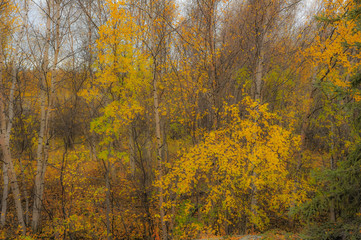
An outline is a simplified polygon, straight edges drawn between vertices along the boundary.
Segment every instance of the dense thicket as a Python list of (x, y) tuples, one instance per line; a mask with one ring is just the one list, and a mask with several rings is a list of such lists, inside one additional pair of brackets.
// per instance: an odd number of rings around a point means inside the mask
[(360, 67), (360, 4), (355, 0), (309, 2), (281, 0), (105, 0), (0, 0), (0, 132), (2, 184), (0, 226), (0, 238), (105, 239), (195, 239), (205, 237), (269, 232), (276, 239), (275, 229), (297, 234), (303, 231), (306, 239), (361, 239), (360, 121), (361, 80)]

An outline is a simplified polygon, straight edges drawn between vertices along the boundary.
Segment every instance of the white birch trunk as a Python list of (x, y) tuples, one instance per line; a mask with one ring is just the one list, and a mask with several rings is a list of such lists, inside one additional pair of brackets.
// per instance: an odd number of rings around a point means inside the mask
[[(46, 35), (46, 42), (44, 56), (43, 76), (41, 84), (40, 94), (41, 108), (40, 128), (37, 152), (37, 168), (35, 182), (34, 200), (33, 211), (32, 227), (34, 231), (38, 230), (40, 221), (44, 188), (44, 183), (48, 158), (49, 144), (48, 140), (50, 129), (50, 120), (51, 118), (54, 98), (56, 79), (56, 69), (58, 62), (58, 56), (60, 48), (59, 34), (60, 12), (60, 1), (53, 0), (48, 8), (46, 27), (47, 30)], [(55, 43), (54, 62), (51, 71), (50, 92), (48, 101), (46, 105), (46, 91), (45, 86), (48, 73), (49, 53), (51, 30), (51, 12), (50, 8), (55, 6)]]
[[(163, 148), (161, 132), (161, 123), (159, 111), (159, 107), (158, 90), (157, 86), (158, 84), (158, 79), (157, 66), (155, 66), (154, 70), (153, 89), (154, 107), (155, 119), (156, 129), (157, 149), (157, 153), (158, 175), (158, 180), (161, 181), (163, 175), (162, 170), (163, 162), (162, 155)], [(164, 212), (163, 206), (162, 206), (164, 202), (163, 193), (163, 189), (161, 185), (159, 188), (159, 199), (160, 217), (162, 232), (162, 239), (165, 240), (167, 239), (167, 229), (164, 220), (165, 213)]]
[[(20, 44), (23, 38), (25, 31), (25, 23), (22, 26), (19, 38), (16, 42), (16, 46), (13, 55), (14, 56), (12, 70), (12, 79), (9, 99), (8, 106), (8, 115), (6, 118), (6, 113), (4, 92), (0, 93), (0, 97), (1, 105), (0, 109), (1, 113), (1, 132), (0, 143), (3, 154), (4, 159), (3, 166), (3, 172), (4, 186), (2, 200), (2, 205), (0, 221), (0, 225), (3, 227), (6, 223), (7, 201), (9, 190), (9, 180), (10, 178), (12, 190), (14, 194), (14, 198), (15, 204), (19, 225), (21, 226), (23, 235), (25, 235), (26, 231), (26, 224), (25, 226), (23, 211), (21, 203), (21, 199), (20, 190), (18, 185), (16, 173), (13, 164), (10, 147), (10, 138), (11, 134), (14, 115), (14, 95), (16, 83), (16, 64), (15, 62), (18, 56), (18, 49), (20, 49)], [(3, 51), (0, 55), (0, 81), (2, 80), (3, 56)], [(25, 0), (25, 21), (23, 22), (27, 22), (28, 10), (28, 4), (27, 0)], [(2, 90), (6, 89), (2, 85)]]
[[(256, 56), (256, 65), (254, 81), (254, 87), (255, 85), (254, 94), (254, 100), (260, 103), (261, 103), (262, 99), (262, 93), (261, 93), (263, 81), (262, 79), (263, 77), (263, 71), (264, 51), (263, 47), (264, 48), (263, 44), (264, 40), (263, 34), (262, 32), (260, 36), (261, 38), (257, 45), (258, 50), (258, 54)], [(255, 218), (258, 215), (257, 208), (258, 203), (256, 195), (257, 195), (257, 187), (254, 183), (252, 180), (251, 185), (252, 190), (251, 201), (251, 211)], [(258, 177), (255, 171), (253, 169), (252, 175), (255, 179)], [(257, 136), (254, 137), (257, 138)], [(254, 226), (257, 227), (257, 225)]]
[[(10, 181), (11, 188), (13, 192), (16, 212), (17, 213), (18, 223), (21, 228), (22, 235), (25, 235), (26, 231), (26, 227), (25, 225), (23, 211), (21, 203), (21, 197), (15, 170), (12, 159), (11, 155), (10, 146), (10, 137), (12, 125), (13, 111), (13, 97), (14, 81), (12, 87), (10, 91), (10, 99), (8, 117), (8, 121), (7, 121), (5, 105), (5, 99), (3, 91), (0, 94), (0, 107), (1, 129), (1, 138), (0, 142), (1, 146), (1, 149), (3, 153), (5, 168), (7, 168), (8, 174), (8, 178)], [(0, 74), (0, 78), (2, 78), (2, 71)], [(2, 58), (0, 62), (2, 63)], [(2, 86), (2, 90), (4, 89)]]
[(255, 82), (255, 100), (260, 102), (262, 101), (262, 97), (261, 93), (262, 87), (263, 69), (264, 53), (262, 43), (261, 43), (259, 56), (258, 56), (256, 65)]
[[(12, 85), (10, 91), (9, 107), (8, 112), (8, 122), (6, 127), (6, 122), (5, 120), (4, 125), (6, 128), (6, 133), (4, 138), (4, 145), (6, 142), (5, 138), (8, 136), (10, 137), (12, 127), (13, 115), (13, 108), (14, 94), (16, 82), (16, 72), (15, 65), (14, 63), (12, 74)], [(4, 226), (6, 221), (7, 204), (8, 192), (9, 181), (8, 172), (8, 166), (4, 161), (3, 168), (3, 174), (4, 184), (2, 200), (2, 205), (1, 218), (0, 222), (1, 226)], [(6, 115), (3, 115), (4, 119), (6, 119)]]

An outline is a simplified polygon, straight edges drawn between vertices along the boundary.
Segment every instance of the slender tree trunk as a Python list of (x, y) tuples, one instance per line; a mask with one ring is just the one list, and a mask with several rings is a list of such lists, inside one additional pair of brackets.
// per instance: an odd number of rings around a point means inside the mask
[[(16, 66), (15, 62), (18, 56), (18, 49), (20, 49), (20, 43), (22, 40), (25, 30), (26, 24), (24, 23), (22, 26), (19, 39), (16, 42), (16, 46), (14, 52), (13, 64), (12, 69), (12, 79), (9, 99), (8, 106), (8, 115), (6, 118), (6, 113), (4, 92), (0, 92), (0, 97), (1, 105), (0, 111), (1, 127), (1, 136), (0, 143), (4, 160), (3, 163), (3, 174), (4, 184), (2, 200), (2, 208), (0, 220), (0, 225), (3, 227), (6, 221), (7, 204), (7, 200), (9, 191), (9, 178), (10, 178), (12, 190), (13, 190), (14, 196), (15, 205), (19, 224), (22, 228), (22, 232), (25, 236), (26, 226), (24, 221), (23, 210), (21, 204), (21, 199), (20, 190), (18, 184), (15, 170), (13, 165), (13, 161), (11, 156), (10, 145), (10, 138), (11, 134), (14, 115), (14, 95), (16, 83)], [(3, 59), (4, 53), (2, 48), (0, 55), (0, 85), (2, 80), (3, 74)], [(28, 2), (29, 1), (25, 0), (25, 21), (23, 22), (27, 22), (28, 17)], [(1, 87), (0, 91), (4, 91), (5, 90), (4, 86), (0, 86)]]
[(1, 206), (1, 219), (0, 221), (1, 227), (4, 227), (6, 219), (7, 208), (8, 190), (9, 183), (8, 170), (8, 166), (4, 161), (3, 166), (3, 192)]
[(129, 143), (130, 157), (130, 161), (129, 161), (131, 173), (134, 178), (135, 171), (136, 153), (135, 139), (133, 138), (135, 137), (133, 132), (133, 128), (132, 124), (130, 124), (129, 129)]
[[(261, 103), (262, 99), (262, 95), (261, 91), (263, 80), (262, 81), (263, 75), (263, 63), (264, 57), (263, 40), (262, 33), (259, 40), (259, 41), (257, 45), (258, 49), (258, 53), (256, 56), (256, 66), (254, 78), (254, 100), (260, 103)], [(257, 210), (257, 206), (258, 204), (256, 194), (257, 196), (257, 187), (252, 181), (251, 186), (252, 190), (251, 201), (251, 212), (256, 216), (258, 215)], [(255, 170), (253, 170), (252, 175), (255, 179), (257, 178), (257, 174), (256, 174)], [(257, 138), (257, 136), (254, 137)]]
[[(106, 187), (106, 216), (107, 234), (107, 240), (111, 240), (112, 238), (110, 222), (111, 205), (110, 196), (110, 162), (108, 157), (105, 175)], [(109, 150), (110, 152), (110, 149)]]
[[(158, 66), (155, 64), (154, 68), (153, 89), (154, 110), (155, 118), (156, 131), (157, 147), (157, 160), (158, 178), (159, 182), (160, 182), (163, 176), (163, 158), (162, 160), (163, 147), (161, 131), (161, 120), (159, 110), (158, 88), (158, 74), (157, 70)], [(162, 232), (162, 239), (165, 240), (168, 238), (167, 235), (167, 230), (166, 225), (164, 219), (165, 214), (163, 206), (164, 200), (163, 193), (163, 189), (161, 185), (159, 188), (159, 199), (160, 217)]]
[(35, 180), (34, 193), (33, 215), (32, 218), (32, 227), (34, 231), (37, 231), (40, 218), (41, 208), (41, 182), (44, 164), (44, 160), (43, 149), (44, 139), (46, 118), (46, 114), (45, 103), (46, 105), (45, 96), (46, 98), (45, 91), (45, 85), (44, 87), (45, 80), (43, 80), (41, 85), (40, 96), (41, 113), (40, 120), (40, 129), (38, 142), (37, 153), (37, 167)]
[[(10, 94), (8, 114), (8, 122), (6, 128), (6, 134), (4, 139), (8, 136), (10, 137), (12, 127), (13, 115), (13, 108), (14, 94), (16, 82), (16, 71), (15, 64), (13, 64), (12, 75), (12, 85), (10, 90)], [(3, 166), (4, 186), (2, 199), (2, 203), (1, 222), (1, 226), (4, 226), (6, 221), (7, 204), (8, 192), (9, 179), (8, 174), (8, 166), (4, 162)], [(4, 127), (6, 124), (6, 122), (4, 122)], [(3, 142), (6, 143), (6, 140)], [(4, 117), (6, 118), (5, 114)]]
[(206, 48), (209, 53), (210, 59), (207, 59), (208, 63), (208, 87), (210, 91), (210, 94), (208, 102), (209, 106), (208, 106), (210, 113), (210, 129), (217, 129), (218, 121), (217, 110), (218, 106), (219, 108), (217, 99), (219, 94), (217, 93), (218, 89), (216, 66), (216, 57), (215, 34), (215, 26), (216, 18), (215, 13), (217, 1), (215, 0), (208, 0), (205, 7), (203, 1), (201, 8), (205, 8), (204, 10), (207, 15), (206, 17), (207, 29), (206, 38), (207, 44)]
[[(21, 203), (21, 196), (19, 188), (15, 170), (12, 159), (11, 155), (10, 146), (10, 137), (12, 125), (13, 110), (12, 109), (12, 103), (10, 103), (9, 108), (9, 115), (8, 123), (6, 123), (6, 111), (4, 102), (5, 100), (3, 91), (0, 94), (0, 102), (1, 134), (1, 138), (0, 143), (3, 154), (4, 162), (8, 171), (8, 175), (10, 182), (11, 188), (13, 192), (15, 207), (18, 219), (19, 227), (20, 225), (23, 236), (26, 232), (26, 228), (24, 220), (23, 209)], [(13, 100), (10, 96), (10, 100), (13, 101)]]
[[(12, 82), (10, 93), (8, 109), (8, 114), (6, 114), (5, 102), (6, 100), (4, 93), (5, 88), (2, 84), (3, 79), (3, 65), (4, 67), (3, 58), (3, 51), (0, 54), (0, 103), (0, 116), (1, 122), (0, 143), (4, 161), (4, 169), (7, 169), (8, 176), (8, 180), (10, 180), (11, 190), (12, 188), (14, 199), (16, 212), (17, 214), (19, 226), (21, 227), (22, 234), (25, 235), (26, 231), (26, 227), (25, 225), (23, 211), (21, 203), (21, 196), (16, 174), (11, 154), (10, 147), (10, 137), (12, 128), (13, 118), (14, 113), (13, 112), (14, 91), (16, 83), (16, 77), (13, 75)], [(6, 216), (6, 209), (4, 213)], [(5, 218), (4, 221), (5, 224)]]
[(21, 175), (23, 187), (23, 196), (25, 200), (25, 223), (27, 227), (29, 223), (29, 197), (25, 186), (27, 186), (26, 182), (27, 183), (24, 172), (24, 168), (22, 164), (22, 163), (21, 159), (19, 162), (22, 175), (21, 173)]
[[(47, 153), (49, 145), (47, 141), (49, 129), (49, 117), (52, 106), (51, 107), (52, 98), (51, 100), (53, 89), (53, 76), (51, 76), (51, 88), (50, 99), (48, 99), (48, 105), (46, 99), (47, 95), (46, 84), (48, 73), (49, 57), (49, 53), (51, 33), (51, 8), (54, 4), (54, 0), (52, 0), (47, 9), (46, 36), (45, 50), (44, 55), (44, 59), (42, 68), (43, 74), (41, 81), (40, 88), (40, 104), (41, 106), (40, 127), (37, 151), (37, 167), (35, 180), (34, 193), (33, 215), (32, 222), (32, 227), (34, 231), (38, 231), (41, 214), (43, 193), (44, 187), (44, 181), (47, 162)], [(57, 56), (58, 46), (55, 52), (54, 60), (54, 64), (58, 63), (57, 62)], [(58, 24), (59, 16), (56, 19), (56, 30), (58, 34)], [(59, 8), (55, 8), (56, 13), (57, 17), (59, 13)], [(54, 69), (56, 66), (53, 66)]]
[[(49, 150), (50, 146), (49, 139), (50, 135), (51, 123), (53, 112), (52, 108), (54, 107), (55, 90), (57, 83), (57, 75), (56, 70), (58, 63), (58, 59), (60, 48), (59, 32), (60, 14), (60, 4), (61, 0), (53, 0), (53, 4), (55, 3), (55, 47), (54, 58), (53, 65), (51, 70), (50, 93), (48, 98), (48, 102), (46, 110), (45, 125), (45, 135), (42, 141), (46, 141), (43, 147), (43, 164), (41, 169), (40, 188), (39, 194), (40, 198), (40, 202), (42, 202), (44, 187), (45, 176), (49, 157)], [(39, 216), (41, 213), (41, 206), (40, 208)]]
[[(335, 125), (334, 123), (335, 119), (332, 119), (331, 127), (331, 131), (333, 132), (332, 136), (331, 145), (331, 151), (330, 166), (331, 170), (336, 170), (337, 168), (337, 164), (336, 159), (334, 155), (335, 144)], [(330, 201), (330, 221), (334, 223), (335, 221), (336, 223), (336, 218), (335, 203), (335, 199), (333, 196)], [(335, 190), (334, 188), (331, 190)]]
[(14, 197), (15, 207), (18, 219), (19, 226), (21, 227), (21, 231), (24, 236), (26, 232), (26, 226), (24, 221), (24, 217), (23, 210), (21, 203), (21, 197), (20, 190), (19, 188), (15, 170), (11, 156), (9, 143), (8, 138), (5, 140), (5, 144), (2, 145), (2, 149), (4, 154), (4, 161), (8, 166), (8, 171), (10, 182)]
[(263, 68), (264, 54), (263, 45), (261, 42), (260, 50), (259, 50), (260, 52), (256, 62), (256, 66), (255, 81), (255, 95), (254, 99), (257, 101), (261, 102), (262, 101), (261, 90), (262, 88)]
[[(166, 57), (166, 27), (167, 16), (164, 10), (166, 7), (166, 0), (162, 0), (158, 2), (156, 1), (149, 1), (150, 12), (152, 13), (152, 21), (158, 20), (160, 24), (153, 24), (151, 30), (153, 35), (151, 52), (153, 57), (153, 100), (155, 127), (155, 131), (157, 147), (156, 155), (157, 161), (158, 179), (159, 183), (163, 177), (163, 146), (161, 129), (162, 127), (161, 118), (159, 110), (159, 103), (158, 86), (164, 66)], [(162, 239), (167, 240), (168, 238), (167, 227), (165, 221), (164, 222), (165, 212), (163, 207), (164, 201), (164, 194), (163, 187), (159, 186), (158, 190), (159, 198), (158, 202), (160, 213), (160, 221), (162, 232)]]

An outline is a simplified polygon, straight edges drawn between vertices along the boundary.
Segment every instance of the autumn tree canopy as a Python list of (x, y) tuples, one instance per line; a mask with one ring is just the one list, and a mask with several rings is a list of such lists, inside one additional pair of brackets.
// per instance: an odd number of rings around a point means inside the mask
[(0, 239), (197, 239), (226, 236), (259, 235), (269, 239), (302, 239), (360, 239), (360, 113), (361, 87), (360, 56), (360, 3), (355, 0), (338, 1), (228, 0), (105, 0), (0, 0), (0, 129), (1, 189)]

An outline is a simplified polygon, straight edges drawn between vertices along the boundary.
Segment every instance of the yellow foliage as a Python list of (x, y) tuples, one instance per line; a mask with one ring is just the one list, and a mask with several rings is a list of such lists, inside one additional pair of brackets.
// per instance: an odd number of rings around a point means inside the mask
[[(361, 32), (357, 30), (357, 20), (349, 17), (346, 15), (355, 8), (358, 3), (352, 0), (343, 1), (335, 0), (333, 1), (325, 1), (324, 5), (324, 9), (321, 14), (321, 18), (326, 19), (324, 25), (320, 31), (321, 34), (316, 36), (314, 42), (304, 53), (310, 64), (316, 67), (322, 66), (323, 68), (318, 72), (318, 77), (322, 79), (325, 78), (337, 87), (345, 89), (349, 88), (350, 84), (349, 80), (351, 76), (357, 72), (360, 67), (361, 52), (357, 50), (361, 37)], [(355, 91), (355, 100), (358, 100), (358, 91)]]
[[(204, 136), (204, 141), (190, 149), (175, 163), (169, 174), (165, 176), (162, 183), (165, 188), (169, 188), (168, 192), (174, 192), (178, 197), (178, 201), (184, 197), (201, 196), (201, 211), (206, 215), (212, 214), (216, 211), (217, 218), (223, 221), (230, 219), (239, 219), (245, 216), (249, 217), (250, 224), (255, 224), (258, 228), (263, 229), (269, 221), (268, 216), (270, 212), (280, 216), (284, 215), (290, 206), (304, 200), (306, 196), (304, 192), (297, 192), (294, 181), (291, 177), (289, 166), (294, 162), (294, 155), (299, 150), (300, 138), (292, 133), (292, 129), (286, 130), (277, 124), (278, 118), (275, 114), (268, 112), (266, 106), (253, 101), (247, 96), (240, 105), (227, 105), (223, 113), (223, 127)], [(250, 206), (250, 200), (254, 196), (257, 200), (257, 206)], [(179, 206), (179, 202), (174, 203)]]
[(134, 118), (136, 114), (141, 112), (143, 108), (141, 96), (144, 92), (149, 90), (151, 86), (150, 83), (150, 62), (147, 56), (141, 52), (138, 46), (141, 40), (139, 36), (143, 30), (136, 22), (130, 11), (122, 1), (113, 1), (107, 0), (107, 5), (109, 9), (109, 18), (105, 25), (99, 27), (99, 37), (96, 43), (97, 60), (95, 64), (97, 70), (95, 79), (88, 82), (86, 89), (81, 92), (81, 95), (88, 101), (98, 102), (102, 101), (106, 103), (102, 110), (103, 115), (92, 123), (92, 129), (99, 133), (104, 133), (109, 136), (112, 134), (119, 134), (130, 121)]

